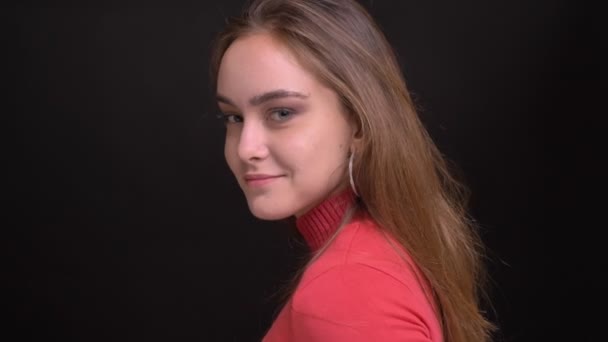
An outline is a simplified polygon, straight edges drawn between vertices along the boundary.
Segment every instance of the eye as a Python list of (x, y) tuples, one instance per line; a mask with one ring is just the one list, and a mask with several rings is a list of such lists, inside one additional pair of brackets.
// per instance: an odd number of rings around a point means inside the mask
[(232, 114), (219, 114), (216, 116), (226, 124), (228, 124), (239, 123), (243, 121), (243, 119), (240, 115)]
[(292, 110), (285, 108), (280, 108), (276, 109), (273, 109), (269, 116), (269, 118), (273, 120), (274, 121), (279, 121), (279, 122), (288, 120), (289, 118), (293, 116), (294, 112)]

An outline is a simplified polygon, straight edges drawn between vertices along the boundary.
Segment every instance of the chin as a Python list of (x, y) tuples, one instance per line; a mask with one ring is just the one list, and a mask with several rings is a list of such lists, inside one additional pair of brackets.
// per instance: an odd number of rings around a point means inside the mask
[(249, 208), (252, 215), (259, 219), (272, 221), (284, 219), (294, 215), (293, 211), (286, 208), (279, 208), (275, 205), (264, 204), (260, 203), (254, 203), (248, 202)]
[(283, 213), (276, 211), (260, 210), (250, 209), (251, 213), (257, 218), (263, 220), (273, 221), (280, 220), (293, 216), (293, 213), (289, 214), (290, 213)]

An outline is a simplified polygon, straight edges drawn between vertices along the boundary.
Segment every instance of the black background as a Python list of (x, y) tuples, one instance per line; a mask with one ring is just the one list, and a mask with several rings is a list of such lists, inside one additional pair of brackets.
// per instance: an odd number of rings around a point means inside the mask
[[(210, 41), (228, 16), (237, 14), (243, 1), (200, 2), (177, 8), (169, 2), (113, 6), (84, 1), (71, 6), (22, 5), (3, 9), (6, 60), (3, 124), (5, 185), (3, 250), (9, 263), (4, 272), (9, 315), (5, 341), (59, 340), (70, 341), (258, 341), (272, 322), (279, 294), (307, 252), (298, 236), (282, 222), (264, 222), (253, 218), (223, 159), (223, 126), (214, 119), (215, 106), (207, 75)], [(448, 2), (363, 0), (394, 46), (424, 122), (444, 154), (458, 166), (472, 192), (471, 213), (479, 223), (487, 246), (492, 298), (501, 341), (591, 341), (601, 328), (592, 308), (598, 304), (596, 295), (605, 289), (598, 251), (590, 246), (602, 225), (587, 225), (574, 208), (588, 198), (579, 194), (573, 165), (587, 167), (579, 147), (581, 122), (587, 125), (592, 101), (601, 95), (589, 85), (598, 80), (599, 68), (591, 63), (595, 23), (588, 18), (589, 10), (565, 1)]]

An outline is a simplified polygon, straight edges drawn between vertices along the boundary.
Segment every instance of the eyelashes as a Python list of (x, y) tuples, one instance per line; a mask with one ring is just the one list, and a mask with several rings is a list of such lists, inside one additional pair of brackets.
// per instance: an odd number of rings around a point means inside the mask
[(239, 123), (243, 121), (243, 119), (241, 116), (234, 114), (229, 114), (219, 113), (221, 114), (217, 114), (216, 117), (225, 124)]
[[(274, 108), (269, 111), (266, 116), (266, 120), (279, 123), (285, 122), (289, 120), (296, 114), (295, 110), (288, 108), (284, 108)], [(241, 123), (245, 120), (242, 115), (230, 113), (220, 113), (215, 116), (226, 125), (233, 124)]]
[[(273, 119), (274, 121), (281, 122), (289, 120), (295, 113), (294, 111), (286, 108), (279, 108), (274, 110), (273, 110), (269, 113), (268, 117)], [(279, 115), (274, 115), (277, 114)]]

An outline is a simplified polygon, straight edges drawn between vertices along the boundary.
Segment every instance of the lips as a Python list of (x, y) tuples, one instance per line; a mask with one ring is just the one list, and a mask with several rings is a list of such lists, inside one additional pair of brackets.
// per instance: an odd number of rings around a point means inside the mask
[(251, 174), (249, 175), (245, 175), (244, 178), (247, 184), (251, 186), (260, 186), (265, 185), (269, 183), (278, 178), (282, 177), (284, 175), (278, 175), (256, 174)]
[(273, 175), (259, 174), (256, 174), (252, 175), (245, 175), (245, 177), (244, 177), (246, 181), (261, 180), (281, 177), (281, 175)]

